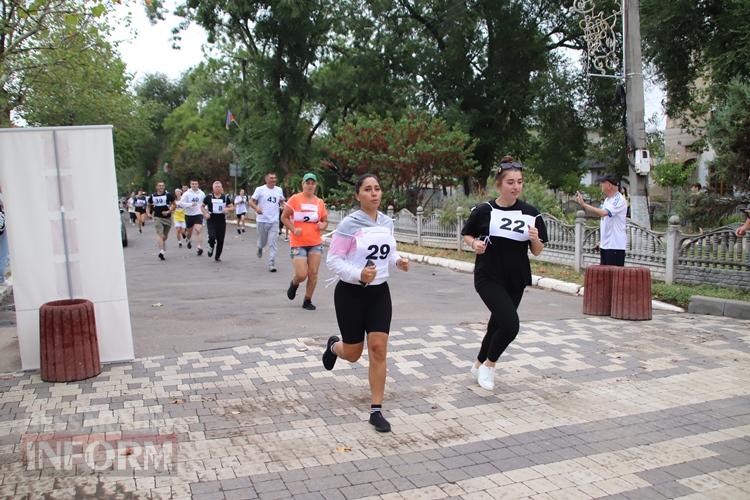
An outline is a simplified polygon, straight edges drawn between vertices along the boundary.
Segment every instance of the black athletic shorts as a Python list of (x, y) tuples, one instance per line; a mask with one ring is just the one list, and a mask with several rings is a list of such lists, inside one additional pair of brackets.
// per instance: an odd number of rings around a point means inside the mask
[(186, 224), (186, 228), (190, 228), (194, 226), (195, 225), (203, 225), (203, 215), (199, 214), (197, 215), (186, 215), (185, 218)]
[(339, 281), (334, 291), (334, 301), (337, 319), (343, 342), (347, 344), (356, 344), (364, 341), (365, 333), (378, 332), (389, 333), (392, 313), (392, 306), (389, 288), (387, 283), (373, 286), (362, 286)]
[(136, 207), (135, 210), (136, 213), (144, 214), (146, 213), (146, 209), (144, 208)]

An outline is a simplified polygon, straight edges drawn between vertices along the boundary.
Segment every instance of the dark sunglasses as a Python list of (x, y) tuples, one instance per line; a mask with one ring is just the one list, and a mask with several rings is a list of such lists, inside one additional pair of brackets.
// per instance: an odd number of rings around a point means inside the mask
[(497, 175), (506, 170), (523, 170), (523, 166), (521, 163), (517, 162), (503, 162), (505, 163), (501, 163), (497, 171)]

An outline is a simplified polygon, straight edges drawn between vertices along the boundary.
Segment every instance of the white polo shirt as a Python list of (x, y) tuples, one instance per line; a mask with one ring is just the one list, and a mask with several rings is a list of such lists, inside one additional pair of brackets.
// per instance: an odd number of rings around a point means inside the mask
[(608, 212), (608, 215), (601, 218), (600, 225), (600, 231), (601, 235), (600, 248), (606, 250), (625, 250), (627, 245), (626, 225), (627, 201), (621, 193), (617, 192), (612, 196), (605, 199), (601, 207)]

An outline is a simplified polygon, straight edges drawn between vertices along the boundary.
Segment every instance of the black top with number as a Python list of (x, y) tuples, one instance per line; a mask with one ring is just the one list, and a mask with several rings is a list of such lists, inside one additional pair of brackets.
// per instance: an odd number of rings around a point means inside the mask
[(151, 194), (148, 200), (148, 204), (152, 206), (152, 210), (155, 217), (166, 218), (170, 217), (170, 214), (164, 215), (163, 212), (171, 209), (171, 206), (175, 199), (174, 195), (168, 191), (161, 194), (155, 192)]
[[(474, 273), (476, 281), (480, 279), (487, 278), (505, 283), (509, 286), (515, 286), (522, 287), (531, 284), (531, 270), (528, 255), (530, 247), (530, 241), (518, 241), (507, 238), (491, 236), (484, 254), (476, 256)], [(499, 209), (505, 211), (519, 211), (525, 215), (536, 216), (540, 213), (536, 208), (520, 200), (510, 207), (500, 207), (494, 199), (488, 203), (482, 203), (473, 208), (462, 230), (462, 235), (470, 235), (476, 238), (488, 236), (492, 209)], [(538, 230), (541, 241), (546, 243), (548, 239), (546, 227), (542, 217), (537, 217), (534, 224)], [(513, 230), (518, 223), (512, 220), (507, 229)]]
[(226, 216), (225, 212), (222, 212), (220, 213), (214, 212), (214, 207), (213, 200), (223, 200), (223, 206), (225, 211), (228, 207), (229, 206), (233, 206), (233, 202), (227, 194), (223, 194), (219, 196), (214, 196), (212, 192), (204, 198), (203, 203), (207, 207), (208, 211), (211, 215), (211, 219), (216, 220), (225, 220)]

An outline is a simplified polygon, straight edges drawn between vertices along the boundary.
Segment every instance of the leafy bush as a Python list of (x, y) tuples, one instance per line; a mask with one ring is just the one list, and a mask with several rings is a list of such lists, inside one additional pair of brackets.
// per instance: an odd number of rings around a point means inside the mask
[[(523, 190), (521, 199), (535, 207), (542, 213), (548, 213), (559, 219), (564, 219), (565, 216), (559, 202), (541, 177), (532, 170), (525, 168)], [(444, 224), (449, 224), (455, 221), (457, 206), (464, 207), (464, 216), (466, 216), (472, 207), (480, 203), (488, 201), (497, 197), (494, 187), (494, 178), (490, 178), (487, 185), (492, 187), (485, 193), (473, 193), (469, 196), (459, 194), (446, 200), (440, 210), (440, 221)]]
[[(678, 192), (675, 196), (674, 209), (690, 228), (696, 230), (700, 228), (706, 229), (719, 227), (734, 222), (738, 213), (736, 209), (738, 205), (749, 202), (748, 198), (722, 196), (712, 193), (692, 193)], [(740, 216), (739, 221), (744, 220)]]

